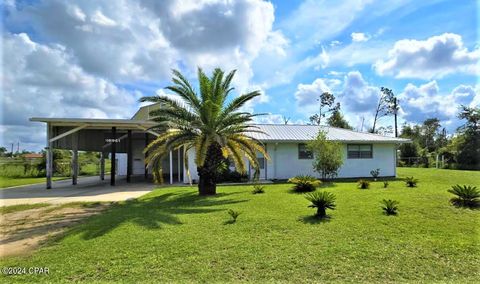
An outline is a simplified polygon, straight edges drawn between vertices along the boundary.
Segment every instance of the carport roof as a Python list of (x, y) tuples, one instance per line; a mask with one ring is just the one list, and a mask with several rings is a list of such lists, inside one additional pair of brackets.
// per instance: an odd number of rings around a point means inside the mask
[(152, 121), (139, 120), (123, 119), (99, 119), (77, 118), (50, 118), (34, 117), (29, 119), (31, 120), (29, 121), (49, 123), (52, 126), (85, 126), (85, 128), (98, 129), (115, 127), (123, 129), (128, 129), (149, 128), (156, 125), (156, 123)]

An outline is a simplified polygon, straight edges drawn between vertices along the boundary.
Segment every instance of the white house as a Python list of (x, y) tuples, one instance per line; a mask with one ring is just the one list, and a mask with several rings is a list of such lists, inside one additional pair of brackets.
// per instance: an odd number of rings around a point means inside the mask
[[(307, 175), (319, 176), (314, 170), (312, 164), (314, 155), (306, 149), (306, 143), (316, 137), (320, 129), (326, 131), (327, 139), (343, 143), (343, 152), (344, 162), (338, 173), (339, 178), (371, 177), (370, 170), (380, 169), (380, 177), (396, 177), (396, 154), (398, 145), (402, 143), (409, 143), (408, 139), (397, 138), (325, 126), (309, 125), (257, 124), (258, 128), (266, 134), (252, 133), (251, 136), (263, 142), (270, 159), (266, 160), (260, 153), (258, 157), (260, 166), (260, 179), (287, 179), (297, 175)], [(192, 179), (198, 179), (195, 164), (189, 163), (189, 169)], [(188, 152), (189, 161), (194, 161), (194, 150)], [(188, 177), (184, 176), (184, 182), (188, 182)], [(253, 177), (253, 170), (248, 174)]]
[[(266, 159), (259, 154), (258, 158), (261, 166), (260, 173), (260, 179), (285, 179), (301, 174), (318, 175), (313, 171), (312, 162), (312, 156), (305, 147), (305, 143), (315, 137), (320, 129), (326, 130), (328, 139), (341, 142), (344, 146), (344, 163), (339, 172), (339, 178), (368, 177), (373, 169), (380, 169), (380, 176), (396, 176), (396, 151), (399, 144), (408, 142), (410, 140), (323, 126), (301, 125), (271, 125), (261, 124), (257, 125), (265, 134), (251, 133), (252, 137), (261, 141), (265, 146), (271, 160)], [(47, 155), (47, 188), (51, 188), (51, 177), (53, 176), (52, 149), (65, 149), (73, 151), (72, 164), (72, 183), (77, 184), (78, 168), (78, 151), (95, 151), (111, 158), (111, 170), (110, 181), (111, 185), (115, 185), (115, 179), (117, 175), (126, 176), (128, 183), (133, 175), (142, 175), (147, 179), (152, 171), (144, 166), (145, 154), (142, 149), (159, 134), (150, 129), (156, 124), (149, 120), (149, 111), (156, 106), (147, 106), (142, 108), (130, 119), (99, 119), (77, 118), (30, 118), (31, 121), (46, 123), (47, 137), (46, 145)], [(187, 169), (189, 169), (191, 180), (198, 180), (193, 150), (184, 153), (183, 149), (172, 150), (162, 164), (166, 182), (172, 183), (177, 182), (189, 183)], [(104, 159), (102, 158), (100, 168), (100, 179), (104, 180)], [(184, 155), (189, 155), (189, 165), (184, 165)], [(252, 170), (249, 176), (253, 176)]]

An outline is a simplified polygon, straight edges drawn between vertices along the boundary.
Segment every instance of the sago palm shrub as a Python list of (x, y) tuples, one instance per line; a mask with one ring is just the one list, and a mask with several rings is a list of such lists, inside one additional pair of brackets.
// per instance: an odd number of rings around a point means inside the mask
[(381, 207), (385, 214), (388, 215), (397, 215), (398, 207), (399, 202), (395, 200), (387, 199), (389, 200), (383, 199), (381, 203), (382, 203), (382, 205)]
[[(252, 122), (255, 115), (241, 110), (245, 104), (261, 94), (257, 90), (228, 100), (229, 95), (233, 89), (231, 84), (235, 71), (226, 74), (220, 69), (216, 68), (210, 78), (199, 67), (198, 71), (199, 91), (195, 90), (187, 79), (179, 71), (173, 70), (173, 85), (166, 88), (178, 96), (181, 100), (176, 100), (164, 95), (143, 97), (140, 101), (158, 103), (159, 108), (151, 112), (152, 120), (158, 123), (152, 130), (161, 134), (144, 149), (147, 154), (146, 163), (156, 169), (161, 168), (163, 159), (168, 155), (171, 150), (183, 149), (184, 152), (191, 150), (195, 151), (195, 161), (199, 178), (198, 187), (200, 195), (209, 195), (216, 194), (217, 172), (225, 158), (229, 158), (234, 162), (237, 172), (246, 173), (246, 159), (250, 162), (251, 167), (258, 173), (259, 165), (257, 158), (258, 151), (268, 159), (268, 157), (261, 142), (249, 136), (248, 133), (261, 132)], [(184, 163), (188, 165), (188, 155), (184, 154), (185, 159)], [(186, 175), (190, 176), (188, 170)]]
[(455, 195), (455, 197), (451, 198), (450, 201), (453, 205), (459, 207), (478, 208), (480, 205), (480, 191), (475, 186), (465, 185), (457, 185), (459, 184), (453, 186), (447, 191)]
[(321, 181), (314, 177), (309, 175), (299, 175), (297, 176), (289, 179), (288, 182), (294, 184), (292, 190), (296, 192), (308, 192), (315, 191), (317, 187), (321, 186)]
[(318, 192), (313, 192), (305, 194), (305, 198), (312, 203), (308, 207), (317, 209), (315, 216), (319, 218), (324, 218), (327, 216), (326, 211), (326, 209), (329, 209), (334, 210), (336, 206), (335, 202), (336, 198), (334, 194), (330, 192), (324, 191), (316, 191)]
[(407, 187), (416, 187), (419, 180), (415, 178), (413, 176), (411, 177), (407, 177), (405, 178), (405, 182)]
[(357, 183), (359, 188), (362, 189), (368, 189), (370, 186), (370, 182), (367, 180), (360, 179)]

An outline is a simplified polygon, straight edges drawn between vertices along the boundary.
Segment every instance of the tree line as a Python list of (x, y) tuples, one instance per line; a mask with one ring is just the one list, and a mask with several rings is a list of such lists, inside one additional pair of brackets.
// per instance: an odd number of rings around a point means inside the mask
[[(399, 133), (397, 122), (397, 116), (399, 108), (399, 101), (391, 89), (382, 86), (379, 98), (373, 113), (374, 120), (371, 127), (366, 129), (371, 133), (384, 134), (394, 133), (395, 137), (399, 137), (411, 139), (413, 143), (400, 145), (400, 165), (410, 166), (414, 165), (428, 167), (433, 166), (439, 158), (444, 168), (467, 169), (480, 169), (480, 108), (461, 105), (457, 117), (462, 120), (462, 125), (453, 133), (447, 133), (446, 129), (436, 117), (426, 119), (422, 124), (403, 124)], [(334, 95), (328, 92), (324, 92), (319, 97), (319, 112), (309, 117), (309, 124), (316, 125), (325, 124), (329, 126), (347, 129), (354, 129), (341, 113), (341, 104), (337, 102)], [(394, 116), (394, 125), (377, 127), (379, 120), (387, 116)]]

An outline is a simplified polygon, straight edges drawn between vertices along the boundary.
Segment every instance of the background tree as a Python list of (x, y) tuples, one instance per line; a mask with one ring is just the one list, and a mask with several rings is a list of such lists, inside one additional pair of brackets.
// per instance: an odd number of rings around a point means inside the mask
[(473, 108), (462, 105), (460, 113), (458, 114), (458, 118), (462, 119), (467, 121), (462, 126), (458, 128), (460, 138), (458, 142), (456, 159), (458, 164), (460, 168), (465, 169), (480, 169), (480, 107)]
[(0, 147), (0, 156), (4, 157), (7, 156), (7, 152), (8, 150), (4, 147)]
[(438, 131), (441, 126), (440, 121), (438, 118), (429, 118), (424, 121), (422, 126), (423, 142), (423, 147), (428, 149), (429, 152), (432, 152), (436, 150), (436, 146), (435, 139), (437, 136), (439, 131)]
[(325, 131), (319, 131), (319, 132), (316, 138), (308, 143), (307, 146), (314, 154), (314, 159), (313, 166), (314, 170), (318, 172), (323, 180), (335, 178), (338, 174), (338, 169), (342, 166), (343, 162), (343, 148), (342, 144), (334, 141), (327, 140), (327, 135)]
[(339, 104), (338, 104), (334, 106), (335, 100), (335, 99), (334, 95), (328, 92), (323, 92), (316, 101), (319, 101), (319, 113), (313, 115), (309, 117), (310, 123), (317, 125), (321, 124), (322, 117), (323, 119), (329, 111), (330, 112), (334, 111)]
[(330, 116), (327, 120), (327, 123), (329, 126), (341, 128), (348, 129), (352, 130), (354, 128), (350, 126), (348, 122), (344, 117), (341, 112), (340, 107), (340, 102), (339, 104), (338, 102), (336, 107), (332, 112)]
[[(210, 78), (199, 67), (198, 71), (199, 95), (194, 89), (186, 78), (178, 71), (173, 71), (173, 85), (166, 88), (182, 98), (183, 103), (166, 96), (158, 96), (144, 97), (139, 101), (160, 103), (160, 108), (151, 112), (152, 120), (158, 123), (153, 129), (162, 134), (151, 142), (145, 150), (149, 153), (145, 162), (157, 169), (161, 169), (162, 161), (170, 151), (182, 148), (186, 151), (195, 149), (195, 161), (199, 178), (198, 187), (200, 195), (209, 195), (216, 194), (217, 173), (225, 158), (229, 157), (234, 163), (238, 172), (246, 173), (245, 157), (257, 174), (259, 167), (257, 152), (261, 153), (268, 159), (262, 143), (246, 135), (247, 132), (261, 132), (252, 122), (255, 115), (247, 112), (242, 112), (241, 108), (248, 102), (261, 94), (257, 91), (239, 96), (227, 103), (227, 97), (233, 89), (230, 85), (236, 71), (226, 74), (220, 69), (216, 68)], [(186, 160), (189, 155), (184, 155)]]
[[(371, 131), (371, 133), (375, 133), (377, 123), (380, 118), (388, 115), (395, 114), (398, 112), (398, 107), (396, 98), (394, 95), (392, 90), (384, 87), (381, 87), (381, 92), (377, 105), (375, 112), (375, 114), (373, 124)], [(395, 130), (397, 134), (397, 132), (396, 125), (395, 126)]]

